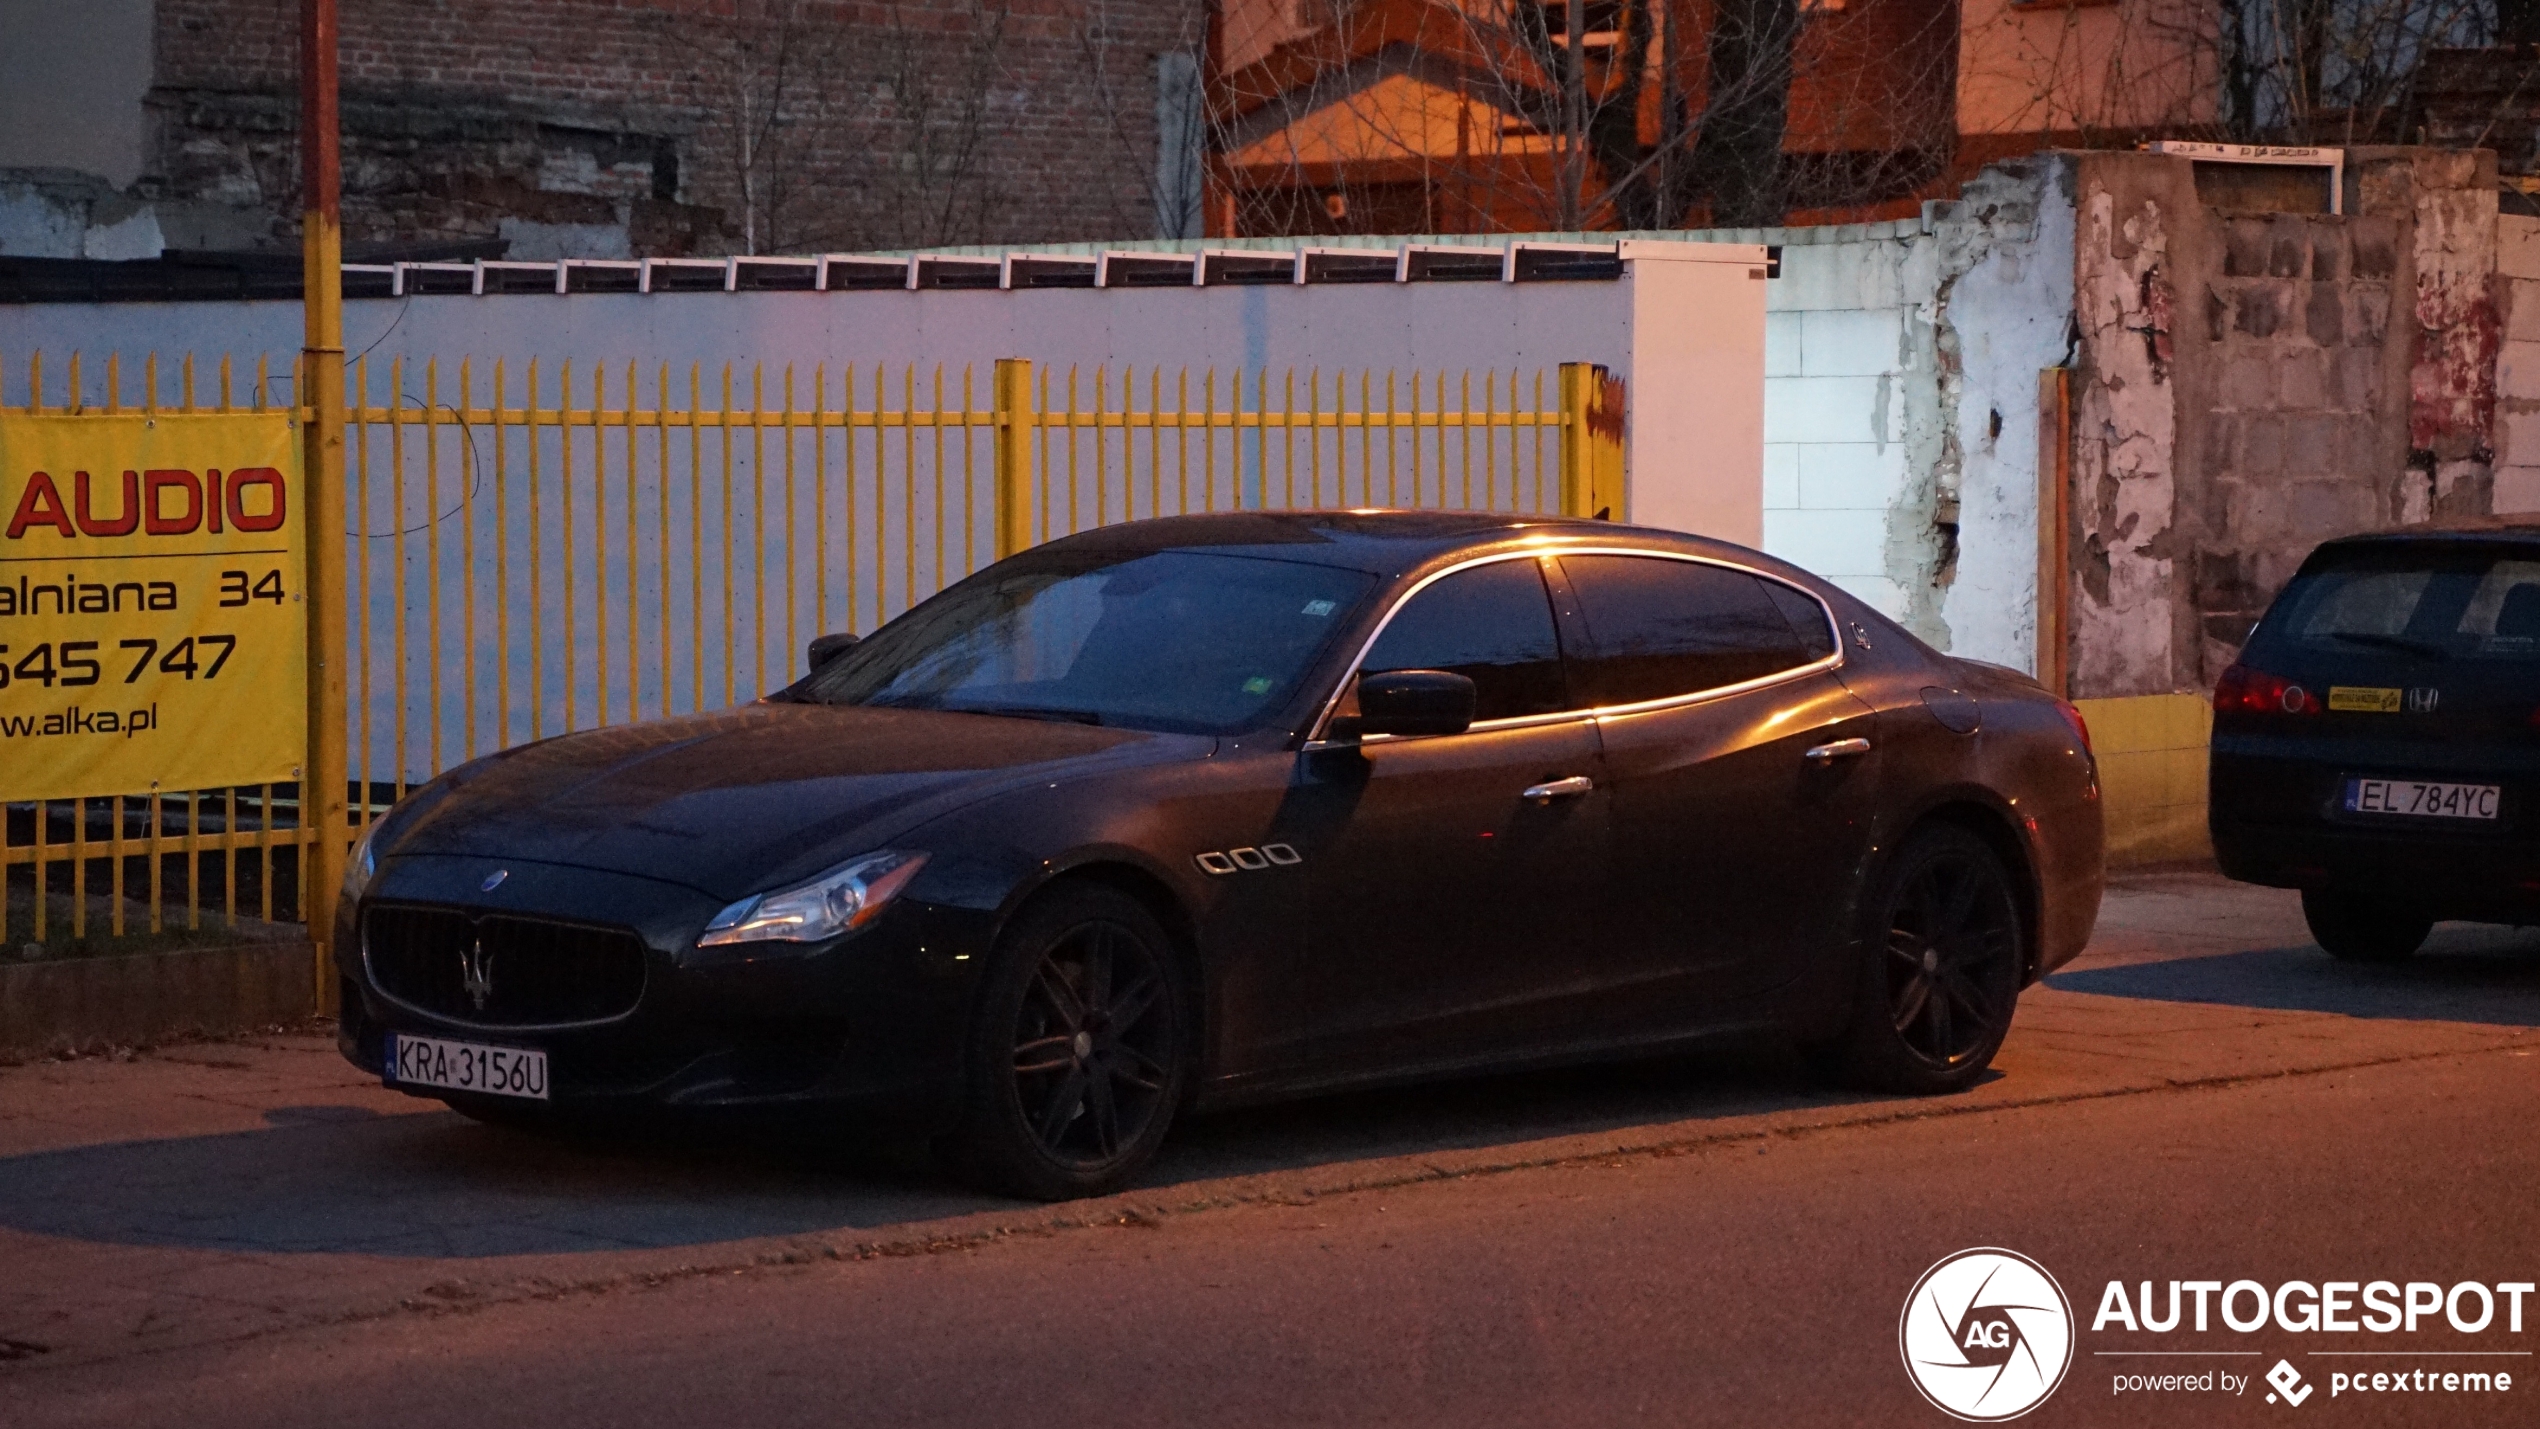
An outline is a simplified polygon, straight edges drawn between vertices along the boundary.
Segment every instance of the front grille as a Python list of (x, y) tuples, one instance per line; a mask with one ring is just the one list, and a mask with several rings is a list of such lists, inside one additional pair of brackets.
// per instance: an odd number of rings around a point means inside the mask
[(490, 1026), (533, 1026), (605, 1021), (632, 1012), (643, 991), (646, 963), (645, 944), (631, 932), (504, 915), (473, 916), (457, 910), (386, 905), (368, 908), (364, 922), (365, 954), (374, 983), (389, 997), (437, 1016)]

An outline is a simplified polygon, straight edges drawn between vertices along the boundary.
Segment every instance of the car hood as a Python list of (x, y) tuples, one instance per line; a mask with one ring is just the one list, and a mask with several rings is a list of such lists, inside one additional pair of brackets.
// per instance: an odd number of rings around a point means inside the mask
[(713, 714), (568, 735), (515, 749), (463, 767), (426, 787), (394, 819), (382, 856), (438, 855), (514, 859), (604, 870), (677, 882), (727, 900), (793, 881), (893, 839), (937, 816), (1005, 789), (1132, 766), (1205, 757), (1215, 746), (1210, 738), (1109, 729), (1064, 722), (915, 710), (763, 702)]

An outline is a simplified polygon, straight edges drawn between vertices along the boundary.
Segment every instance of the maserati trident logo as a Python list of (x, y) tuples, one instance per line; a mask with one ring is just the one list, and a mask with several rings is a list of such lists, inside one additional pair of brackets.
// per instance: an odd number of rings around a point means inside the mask
[(1978, 1247), (1949, 1256), (1927, 1270), (1910, 1292), (1899, 1327), (1900, 1351), (1911, 1381), (1930, 1403), (1953, 1417), (1974, 1422), (2004, 1421), (2024, 1415), (2052, 1394), (2068, 1371), (2074, 1354), (2074, 1325), (2070, 1305), (2056, 1281), (2038, 1263), (2009, 1250)]
[(483, 1012), (491, 993), (490, 956), (483, 947), (481, 937), (472, 939), (470, 947), (461, 954), (462, 988), (469, 997), (476, 1011)]

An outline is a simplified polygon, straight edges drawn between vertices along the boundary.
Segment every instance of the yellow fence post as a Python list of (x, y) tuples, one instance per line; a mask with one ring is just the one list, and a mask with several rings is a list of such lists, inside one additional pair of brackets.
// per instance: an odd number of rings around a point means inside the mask
[(1560, 365), (1561, 437), (1560, 461), (1562, 514), (1605, 520), (1625, 520), (1623, 448), (1624, 412), (1623, 384), (1599, 364), (1565, 363)]
[(1001, 560), (1031, 545), (1030, 500), (1032, 485), (1032, 443), (1036, 417), (1032, 399), (1032, 362), (1024, 359), (1000, 359), (995, 362), (993, 385), (994, 421), (995, 557)]
[(305, 435), (307, 549), (309, 753), (301, 778), (302, 857), (299, 904), (316, 951), (316, 1003), (321, 1012), (336, 1011), (338, 990), (331, 944), (336, 901), (346, 863), (347, 755), (343, 557), (346, 538), (344, 371), (341, 299), (335, 0), (304, 0), (302, 38), (305, 350), (301, 374), (308, 419)]
[(1559, 366), (1558, 389), (1561, 412), (1559, 431), (1560, 513), (1566, 516), (1584, 516), (1589, 492), (1587, 416), (1591, 400), (1594, 366), (1582, 363), (1564, 363)]

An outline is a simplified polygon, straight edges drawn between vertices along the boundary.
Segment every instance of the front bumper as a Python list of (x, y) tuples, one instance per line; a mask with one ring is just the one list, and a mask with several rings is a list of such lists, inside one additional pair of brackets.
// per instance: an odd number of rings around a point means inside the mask
[[(548, 1055), (551, 1101), (561, 1110), (815, 1106), (893, 1122), (941, 1125), (957, 1106), (960, 1040), (990, 927), (980, 914), (901, 899), (865, 928), (830, 944), (730, 951), (709, 961), (696, 958), (689, 942), (720, 904), (691, 888), (627, 875), (507, 860), (432, 856), (388, 859), (359, 904), (341, 909), (335, 935), (344, 987), (338, 1045), (350, 1062), (375, 1075), (382, 1071), (386, 1035), (395, 1032), (542, 1050)], [(643, 942), (644, 984), (631, 1010), (599, 1021), (542, 1027), (455, 1016), (397, 999), (375, 974), (362, 937), (364, 911), (376, 902), (622, 928)], [(482, 886), (497, 868), (509, 875), (493, 890)], [(398, 1086), (417, 1095), (441, 1096), (436, 1090)]]

